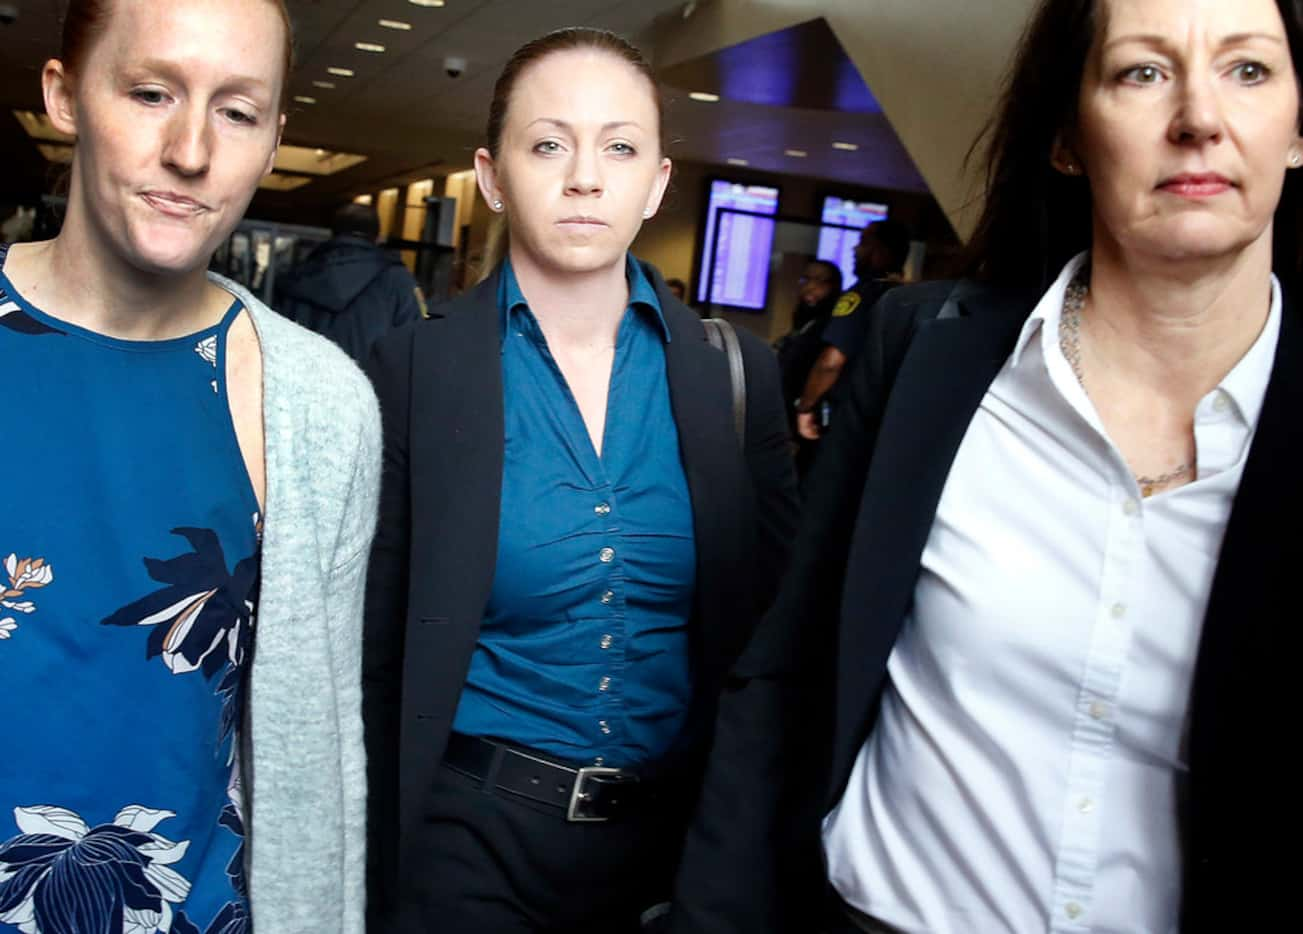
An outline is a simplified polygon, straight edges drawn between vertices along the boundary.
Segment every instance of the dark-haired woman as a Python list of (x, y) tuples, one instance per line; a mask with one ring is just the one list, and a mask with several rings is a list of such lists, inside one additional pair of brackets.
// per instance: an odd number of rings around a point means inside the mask
[[(808, 683), (835, 683), (830, 778), (818, 808), (828, 875), (837, 898), (835, 929), (932, 933), (1281, 931), (1294, 925), (1287, 899), (1297, 862), (1286, 853), (1294, 775), (1279, 760), (1295, 728), (1297, 527), (1303, 511), (1298, 472), (1303, 387), (1303, 326), (1291, 291), (1298, 269), (1300, 130), (1301, 5), (1293, 0), (1043, 0), (1028, 31), (994, 130), (985, 214), (974, 239), (971, 280), (896, 290), (880, 304), (876, 352), (864, 354), (842, 425), (829, 437), (788, 583), (748, 652), (748, 678), (784, 684), (787, 659), (803, 659)], [(707, 779), (702, 809), (717, 836), (695, 835), (686, 866), (726, 862), (715, 839), (754, 817), (785, 759), (761, 723), (751, 734), (721, 735), (714, 770), (739, 777), (726, 797)], [(747, 922), (757, 888), (753, 875), (726, 907), (716, 892), (684, 896), (681, 917), (703, 931), (764, 930)], [(789, 788), (818, 793), (808, 771), (793, 765)], [(831, 717), (807, 705), (801, 721)]]
[(237, 224), (274, 157), (283, 124), (290, 23), (280, 0), (72, 0), (66, 7), (62, 50), (43, 69), (45, 104), (53, 126), (75, 138), (66, 218), (56, 239), (0, 250), (0, 387), (12, 415), (0, 483), (5, 492), (0, 517), (0, 678), (8, 704), (0, 747), (0, 929), (28, 934), (248, 934), (253, 923), (265, 934), (358, 934), (363, 924), (365, 821), (360, 662), (362, 593), (379, 489), (380, 443), (375, 398), (363, 374), (333, 346), (270, 312), (240, 287), (205, 274), (212, 253)]
[(627, 253), (640, 224), (656, 212), (671, 171), (660, 144), (660, 109), (655, 83), (638, 51), (610, 33), (570, 28), (531, 42), (514, 55), (497, 84), (477, 174), (487, 204), (506, 219), (507, 250), (483, 284), (424, 323), (378, 345), (371, 367), (383, 410), (386, 452), (380, 527), (372, 561), (366, 636), (366, 718), (371, 781), (371, 931), (632, 932), (665, 903), (692, 807), (718, 685), (776, 586), (794, 523), (794, 491), (776, 363), (763, 343), (739, 334), (746, 373), (744, 430), (736, 426), (728, 358), (709, 343), (699, 318), (671, 295), (656, 272)]

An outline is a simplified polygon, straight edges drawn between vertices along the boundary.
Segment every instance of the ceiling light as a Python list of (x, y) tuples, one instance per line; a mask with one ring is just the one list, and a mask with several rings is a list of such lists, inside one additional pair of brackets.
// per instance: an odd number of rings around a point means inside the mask
[(314, 80), (311, 84), (315, 87), (323, 89), (332, 89), (336, 88), (336, 84), (333, 82), (321, 80)]
[(314, 97), (306, 96), (296, 96), (292, 99), (297, 103), (306, 104), (313, 104), (318, 103)]
[(370, 42), (355, 42), (355, 48), (362, 51), (377, 53), (382, 53), (386, 50), (384, 45)]
[(701, 102), (707, 102), (709, 103), (718, 102), (720, 99), (719, 95), (711, 93), (698, 91), (689, 93), (690, 99)]
[(403, 21), (388, 19), (378, 19), (378, 25), (382, 27), (395, 30), (408, 31), (413, 28), (411, 24)]
[(420, 7), (440, 7), (444, 6), (444, 0), (408, 0), (410, 4)]
[(740, 166), (746, 166), (750, 164), (747, 160), (738, 158), (730, 158), (726, 161), (731, 165)]
[(291, 144), (282, 144), (277, 151), (274, 164), (277, 170), (289, 172), (299, 175), (331, 175), (366, 161), (366, 157), (358, 154), (331, 151), (326, 149), (298, 146)]
[(835, 141), (832, 144), (832, 148), (844, 151), (856, 151), (860, 148), (857, 144), (845, 142)]
[(340, 77), (352, 77), (356, 73), (351, 69), (336, 67), (329, 67), (326, 69), (329, 74)]
[(783, 153), (787, 156), (795, 158), (806, 158), (808, 154), (805, 150), (792, 149), (786, 149)]

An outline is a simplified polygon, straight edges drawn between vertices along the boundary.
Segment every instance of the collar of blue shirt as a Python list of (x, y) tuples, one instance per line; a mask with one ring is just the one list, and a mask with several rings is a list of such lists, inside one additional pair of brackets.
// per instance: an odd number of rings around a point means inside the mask
[[(629, 308), (637, 310), (655, 322), (666, 343), (671, 341), (670, 331), (663, 314), (659, 298), (651, 282), (640, 264), (631, 253), (626, 253), (626, 276), (629, 287)], [(505, 340), (511, 315), (523, 312), (532, 318), (527, 301), (520, 288), (509, 258), (503, 260), (499, 289), (498, 304), (500, 311), (500, 339)]]

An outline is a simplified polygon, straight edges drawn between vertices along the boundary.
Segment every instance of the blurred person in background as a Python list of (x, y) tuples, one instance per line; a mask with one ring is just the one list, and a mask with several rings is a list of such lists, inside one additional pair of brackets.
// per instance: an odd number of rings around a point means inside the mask
[(790, 428), (797, 447), (795, 462), (798, 475), (803, 477), (808, 470), (816, 445), (798, 434), (796, 403), (800, 398), (812, 368), (824, 349), (823, 334), (842, 292), (842, 276), (840, 268), (830, 261), (813, 259), (807, 264), (798, 284), (798, 299), (791, 330), (775, 344), (785, 397), (789, 405)]
[(331, 223), (332, 238), (316, 247), (311, 254), (276, 282), (275, 309), (282, 314), (313, 331), (331, 339), (360, 364), (364, 364), (375, 341), (394, 328), (417, 320), (426, 314), (425, 298), (415, 279), (396, 254), (378, 245), (380, 227), (378, 214), (372, 205), (350, 203), (337, 210)]
[(831, 313), (831, 318), (821, 333), (822, 349), (808, 372), (807, 381), (794, 402), (798, 436), (808, 442), (816, 442), (835, 417), (834, 411), (843, 393), (837, 384), (850, 363), (858, 356), (864, 345), (873, 308), (885, 293), (901, 283), (904, 267), (909, 254), (909, 231), (900, 221), (884, 220), (866, 225), (854, 251), (856, 283), (839, 297)]

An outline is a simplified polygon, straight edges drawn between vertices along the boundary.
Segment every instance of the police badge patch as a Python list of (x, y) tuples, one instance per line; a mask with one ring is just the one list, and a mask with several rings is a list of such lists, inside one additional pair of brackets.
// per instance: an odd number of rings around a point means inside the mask
[(843, 294), (838, 301), (832, 313), (833, 318), (850, 316), (858, 307), (861, 303), (862, 299), (859, 293), (854, 291), (850, 291)]

